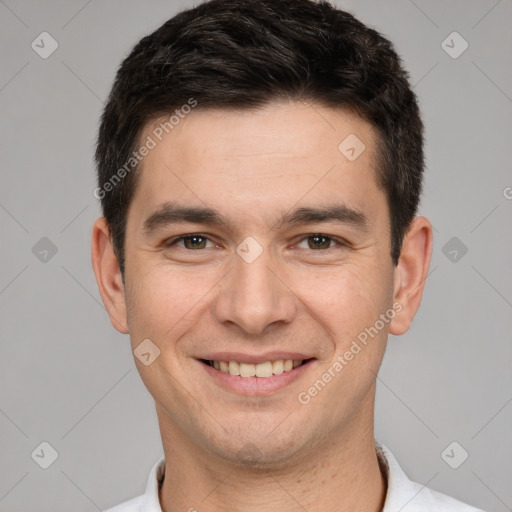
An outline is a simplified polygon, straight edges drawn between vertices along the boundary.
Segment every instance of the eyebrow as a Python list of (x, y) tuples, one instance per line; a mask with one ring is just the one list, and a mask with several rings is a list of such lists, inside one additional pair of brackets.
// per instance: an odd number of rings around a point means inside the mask
[[(233, 227), (233, 223), (219, 211), (208, 207), (183, 206), (176, 203), (167, 202), (162, 205), (144, 221), (143, 228), (145, 234), (149, 236), (159, 229), (173, 224), (187, 222), (225, 228), (229, 229)], [(325, 222), (334, 222), (351, 225), (366, 231), (368, 227), (368, 219), (363, 212), (338, 203), (319, 207), (301, 207), (289, 212), (283, 212), (271, 230), (276, 230), (297, 225)]]

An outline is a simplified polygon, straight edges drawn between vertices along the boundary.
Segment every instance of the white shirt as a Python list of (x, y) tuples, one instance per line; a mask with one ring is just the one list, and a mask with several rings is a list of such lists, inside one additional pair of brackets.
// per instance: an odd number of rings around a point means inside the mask
[[(390, 451), (380, 443), (376, 442), (376, 449), (381, 463), (387, 474), (388, 487), (383, 512), (484, 512), (483, 510), (475, 508), (441, 493), (431, 490), (420, 484), (413, 482), (407, 477)], [(106, 512), (162, 512), (159, 500), (159, 487), (163, 480), (165, 469), (165, 458), (161, 457), (155, 464), (150, 472), (145, 493), (105, 511)]]

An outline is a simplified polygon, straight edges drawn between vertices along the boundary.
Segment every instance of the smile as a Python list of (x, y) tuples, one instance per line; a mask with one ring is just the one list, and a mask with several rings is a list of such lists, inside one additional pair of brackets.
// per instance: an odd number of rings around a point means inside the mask
[(281, 359), (282, 360), (268, 361), (256, 364), (239, 362), (237, 361), (206, 361), (207, 364), (219, 371), (235, 376), (247, 378), (253, 377), (266, 378), (276, 375), (280, 375), (285, 372), (289, 372), (303, 364), (303, 360)]
[(270, 358), (266, 361), (256, 356), (253, 363), (237, 361), (232, 355), (224, 354), (222, 356), (218, 355), (216, 359), (200, 359), (196, 360), (204, 370), (207, 376), (217, 385), (232, 393), (248, 396), (269, 396), (290, 385), (299, 379), (306, 372), (312, 371), (317, 362), (315, 358), (295, 359), (296, 358), (278, 359)]

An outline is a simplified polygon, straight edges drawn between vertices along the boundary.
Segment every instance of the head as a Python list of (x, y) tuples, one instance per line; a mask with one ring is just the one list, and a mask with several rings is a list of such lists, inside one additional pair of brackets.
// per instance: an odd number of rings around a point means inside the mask
[[(371, 424), (375, 379), (389, 334), (405, 333), (419, 305), (431, 251), (431, 227), (426, 219), (416, 217), (423, 172), (423, 130), (416, 99), (392, 44), (376, 31), (328, 3), (305, 0), (212, 0), (177, 15), (138, 43), (120, 67), (102, 117), (96, 153), (99, 183), (94, 195), (100, 198), (104, 217), (98, 220), (93, 231), (93, 264), (100, 291), (115, 328), (130, 335), (134, 351), (146, 338), (161, 352), (151, 365), (137, 363), (141, 376), (156, 402), (160, 421), (172, 435), (219, 456), (239, 460), (245, 446), (255, 446), (262, 461), (270, 463), (296, 456), (337, 434), (356, 432), (358, 423)], [(307, 363), (290, 372), (290, 382), (277, 390), (263, 384), (240, 393), (219, 382), (205, 362), (238, 359), (260, 363), (262, 354), (269, 359), (305, 359)], [(282, 429), (277, 428), (287, 410), (292, 411)], [(349, 350), (354, 357), (342, 359)], [(315, 382), (317, 391), (307, 392)]]

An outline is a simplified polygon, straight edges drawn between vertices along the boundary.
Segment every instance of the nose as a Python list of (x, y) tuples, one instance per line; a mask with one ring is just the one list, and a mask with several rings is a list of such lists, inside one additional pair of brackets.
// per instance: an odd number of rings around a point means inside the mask
[(279, 271), (279, 265), (273, 259), (269, 251), (265, 249), (257, 259), (249, 263), (236, 254), (234, 258), (234, 266), (222, 281), (219, 292), (213, 306), (213, 314), (218, 322), (224, 324), (235, 324), (249, 334), (261, 334), (270, 329), (271, 325), (281, 323), (286, 324), (291, 322), (296, 313), (298, 299), (290, 288), (283, 271)]

